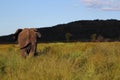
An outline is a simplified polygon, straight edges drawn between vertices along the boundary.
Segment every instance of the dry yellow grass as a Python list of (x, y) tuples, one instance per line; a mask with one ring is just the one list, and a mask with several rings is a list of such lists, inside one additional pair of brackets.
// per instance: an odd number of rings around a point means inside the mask
[(0, 45), (0, 80), (120, 80), (120, 43), (118, 42), (114, 42), (108, 43), (110, 42), (96, 43), (86, 43), (77, 42), (73, 43), (43, 43), (39, 44), (37, 48), (38, 54), (39, 55), (33, 58), (22, 59), (20, 56), (19, 50), (18, 46), (12, 44), (10, 45)]

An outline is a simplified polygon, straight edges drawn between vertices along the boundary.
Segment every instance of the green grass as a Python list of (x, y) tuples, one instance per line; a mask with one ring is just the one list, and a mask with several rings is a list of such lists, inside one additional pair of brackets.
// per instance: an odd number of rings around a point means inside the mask
[(82, 43), (78, 42), (74, 43), (44, 43), (38, 44), (37, 50), (39, 55), (32, 58), (29, 58), (25, 59), (21, 58), (19, 49), (17, 45), (12, 45), (14, 44), (8, 45), (0, 45), (0, 80), (120, 80), (120, 44), (119, 42), (115, 42), (107, 43), (109, 42), (97, 43)]

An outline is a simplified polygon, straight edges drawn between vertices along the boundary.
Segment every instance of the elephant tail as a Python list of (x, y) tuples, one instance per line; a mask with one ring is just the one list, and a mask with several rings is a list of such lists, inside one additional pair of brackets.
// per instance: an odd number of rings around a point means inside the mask
[(26, 48), (32, 45), (31, 44), (31, 43), (26, 44), (24, 47), (19, 48), (22, 49)]

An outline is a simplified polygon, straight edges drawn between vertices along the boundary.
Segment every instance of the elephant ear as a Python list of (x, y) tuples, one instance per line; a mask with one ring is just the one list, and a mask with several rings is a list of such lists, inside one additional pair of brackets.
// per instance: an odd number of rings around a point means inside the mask
[(20, 29), (16, 30), (16, 31), (13, 35), (13, 39), (16, 41), (18, 38), (19, 33), (23, 30), (21, 29)]
[(37, 37), (40, 38), (41, 38), (41, 36), (40, 32), (37, 32)]
[(36, 33), (38, 38), (41, 38), (41, 34), (40, 33), (37, 29), (33, 28), (31, 29), (34, 30)]
[(41, 34), (36, 28), (36, 33), (38, 38), (41, 38)]

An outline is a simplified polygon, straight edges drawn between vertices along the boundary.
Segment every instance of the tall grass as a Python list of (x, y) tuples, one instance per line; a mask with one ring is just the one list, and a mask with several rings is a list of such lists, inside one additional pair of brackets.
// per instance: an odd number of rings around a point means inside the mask
[(15, 45), (0, 45), (0, 80), (120, 80), (120, 43), (118, 42), (110, 43), (106, 42), (102, 43), (83, 43), (77, 42), (75, 43), (42, 43), (38, 45), (37, 49), (38, 55), (32, 58), (23, 59), (20, 55), (19, 48)]

